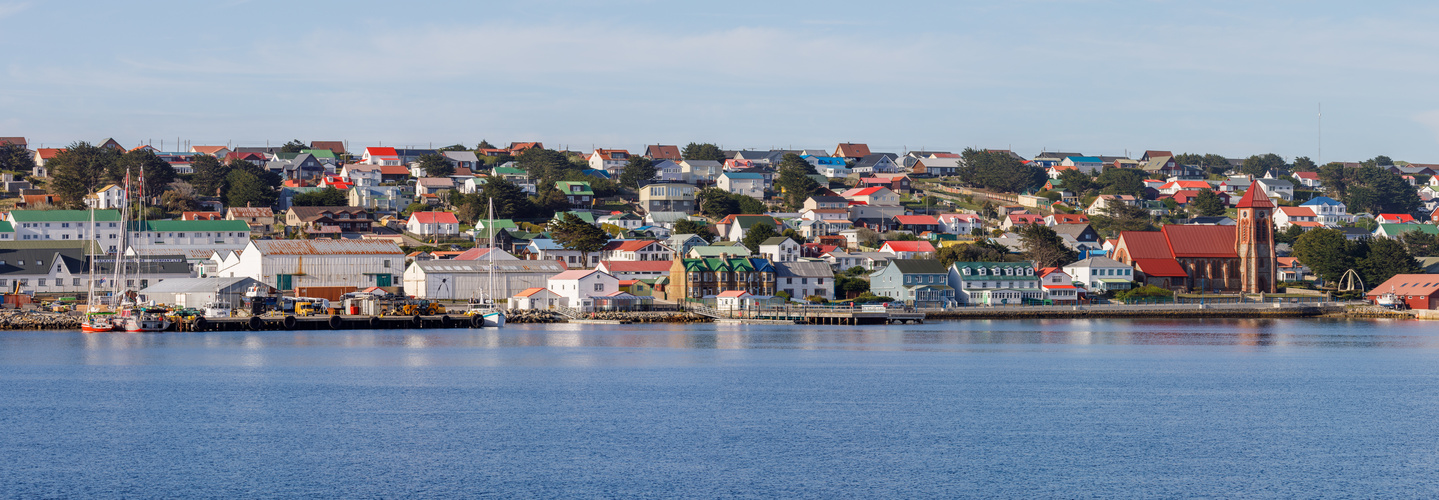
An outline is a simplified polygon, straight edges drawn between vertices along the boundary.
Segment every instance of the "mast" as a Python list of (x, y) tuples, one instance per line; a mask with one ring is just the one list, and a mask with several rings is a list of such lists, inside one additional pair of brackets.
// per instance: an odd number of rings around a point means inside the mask
[(493, 198), (488, 198), (488, 220), (487, 227), (489, 252), (487, 252), (489, 264), (489, 274), (488, 278), (489, 284), (488, 297), (492, 304), (495, 304), (494, 293), (494, 240)]
[[(87, 264), (88, 266), (88, 288), (86, 305), (88, 312), (96, 312), (95, 295), (95, 253), (92, 246), (87, 246), (86, 252), (89, 257)], [(91, 234), (91, 245), (99, 245), (99, 239), (95, 234), (95, 208), (91, 205), (89, 213), (89, 227), (87, 228)]]

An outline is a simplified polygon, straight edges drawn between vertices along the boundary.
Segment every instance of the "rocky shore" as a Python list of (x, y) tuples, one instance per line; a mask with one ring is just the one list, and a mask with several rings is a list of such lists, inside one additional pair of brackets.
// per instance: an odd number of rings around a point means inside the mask
[[(696, 314), (684, 312), (618, 312), (610, 311), (586, 314), (583, 319), (589, 320), (618, 321), (634, 323), (692, 323), (711, 322), (710, 318)], [(556, 312), (548, 311), (513, 310), (507, 312), (507, 322), (516, 324), (531, 323), (539, 324), (548, 323), (562, 323), (567, 321), (566, 317)]]
[(0, 312), (0, 330), (78, 330), (81, 325), (81, 316), (58, 313), (31, 311), (11, 311)]

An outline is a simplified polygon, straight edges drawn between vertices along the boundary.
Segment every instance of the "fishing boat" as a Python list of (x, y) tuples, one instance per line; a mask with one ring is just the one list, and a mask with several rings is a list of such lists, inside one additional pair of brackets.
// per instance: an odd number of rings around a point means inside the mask
[(143, 332), (163, 332), (170, 328), (172, 322), (165, 316), (169, 312), (166, 308), (151, 306), (138, 306), (123, 309), (118, 316), (120, 329), (126, 332), (138, 333)]
[[(115, 315), (113, 311), (104, 310), (97, 304), (95, 271), (96, 266), (94, 249), (97, 242), (86, 248), (89, 255), (88, 262), (89, 283), (84, 317), (81, 323), (81, 332), (86, 333), (93, 333), (110, 332), (116, 330)], [(89, 211), (90, 224), (85, 229), (93, 233), (95, 226), (95, 211), (92, 207)]]
[(504, 311), (498, 307), (494, 299), (495, 284), (494, 275), (494, 257), (495, 253), (494, 238), (493, 200), (492, 197), (489, 201), (489, 209), (487, 229), (489, 251), (487, 252), (489, 268), (488, 277), (488, 292), (480, 307), (476, 308), (472, 306), (472, 310), (479, 309), (474, 312), (482, 317), (482, 326), (499, 328), (504, 326), (506, 319)]

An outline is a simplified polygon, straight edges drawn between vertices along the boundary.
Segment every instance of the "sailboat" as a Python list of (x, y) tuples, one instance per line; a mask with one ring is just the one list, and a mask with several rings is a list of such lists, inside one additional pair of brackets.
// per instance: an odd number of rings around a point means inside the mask
[[(168, 309), (151, 305), (142, 305), (138, 303), (139, 298), (137, 292), (126, 290), (121, 294), (122, 304), (116, 322), (118, 328), (127, 332), (162, 332), (168, 330), (173, 323), (166, 317)], [(121, 241), (116, 255), (117, 275), (115, 286), (119, 289), (125, 284), (125, 263), (123, 258), (124, 250), (127, 246), (130, 229), (128, 225), (128, 202), (121, 207)], [(139, 192), (142, 205), (144, 200), (143, 181), (144, 175), (142, 166)], [(125, 184), (127, 188), (131, 186), (129, 173), (127, 169)], [(140, 272), (140, 256), (137, 251), (136, 259), (137, 263), (136, 272)], [(143, 210), (138, 220), (143, 229)]]
[[(110, 332), (115, 330), (114, 311), (103, 311), (96, 302), (95, 287), (95, 274), (96, 262), (94, 248), (99, 245), (98, 238), (94, 238), (87, 250), (89, 257), (88, 261), (89, 283), (86, 305), (86, 310), (81, 325), (81, 332), (88, 333)], [(93, 237), (95, 230), (95, 210), (92, 206), (89, 212), (90, 222), (86, 229)], [(84, 238), (84, 231), (80, 236)]]
[(478, 309), (478, 313), (482, 316), (482, 326), (499, 328), (504, 326), (506, 319), (504, 311), (498, 307), (494, 297), (495, 288), (494, 273), (494, 212), (492, 197), (489, 201), (489, 211), (487, 229), (489, 250), (487, 254), (489, 267), (488, 292), (485, 299), (485, 305)]

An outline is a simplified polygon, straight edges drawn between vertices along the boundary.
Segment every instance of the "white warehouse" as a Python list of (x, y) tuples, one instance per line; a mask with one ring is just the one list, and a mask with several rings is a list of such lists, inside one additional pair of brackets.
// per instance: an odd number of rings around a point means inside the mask
[(394, 286), (403, 272), (405, 257), (399, 246), (390, 240), (252, 240), (239, 254), (215, 263), (217, 277), (249, 277), (282, 290), (292, 290), (297, 287), (342, 286), (361, 288), (376, 286)]

